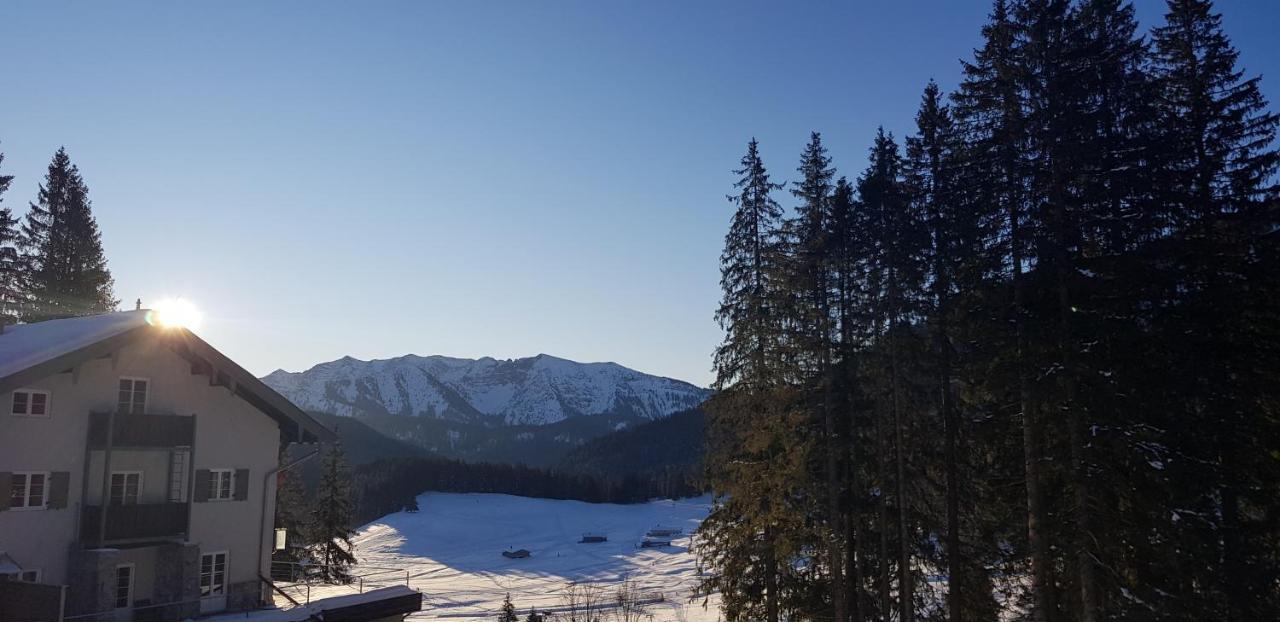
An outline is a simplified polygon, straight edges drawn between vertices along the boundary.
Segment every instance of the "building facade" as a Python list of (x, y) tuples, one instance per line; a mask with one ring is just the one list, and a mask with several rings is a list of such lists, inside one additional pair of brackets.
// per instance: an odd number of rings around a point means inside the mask
[(185, 328), (161, 326), (153, 313), (143, 310), (7, 327), (0, 337), (0, 559), (9, 560), (0, 572), (8, 580), (63, 587), (63, 610), (66, 620), (163, 621), (259, 607), (271, 601), (270, 575), (276, 475), (281, 447), (288, 443), (331, 440), (333, 434)]

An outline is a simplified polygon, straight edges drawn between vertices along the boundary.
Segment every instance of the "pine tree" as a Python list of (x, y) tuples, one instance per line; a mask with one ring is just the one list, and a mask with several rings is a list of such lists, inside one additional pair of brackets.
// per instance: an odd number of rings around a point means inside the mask
[(714, 357), (717, 394), (706, 406), (708, 421), (708, 478), (718, 495), (717, 504), (699, 529), (700, 558), (715, 570), (705, 578), (704, 589), (722, 592), (727, 619), (779, 621), (785, 561), (797, 549), (788, 542), (786, 523), (800, 520), (785, 504), (794, 474), (803, 468), (803, 457), (789, 451), (785, 442), (792, 424), (781, 405), (784, 386), (776, 362), (781, 353), (780, 321), (777, 315), (780, 248), (779, 231), (782, 210), (771, 195), (783, 186), (771, 182), (753, 138), (738, 170), (737, 194), (727, 198), (736, 206), (721, 258), (721, 286), (724, 297), (715, 317), (726, 334)]
[(322, 567), (320, 573), (328, 581), (343, 583), (350, 581), (349, 567), (356, 562), (350, 537), (355, 533), (351, 526), (354, 514), (354, 502), (352, 497), (350, 477), (341, 444), (336, 442), (325, 454), (321, 479), (315, 500), (312, 522), (308, 532), (315, 548), (314, 557)]
[[(1174, 0), (1150, 47), (1139, 34), (1132, 7), (1120, 0), (996, 0), (980, 46), (948, 107), (935, 84), (926, 88), (903, 159), (888, 132), (880, 131), (857, 187), (835, 177), (816, 134), (801, 160), (797, 213), (778, 227), (776, 214), (754, 256), (740, 226), (727, 238), (723, 321), (729, 334), (716, 359), (722, 382), (713, 404), (709, 477), (721, 497), (700, 532), (700, 553), (729, 620), (937, 618), (913, 566), (947, 568), (949, 620), (995, 620), (1015, 613), (1046, 622), (1112, 619), (1274, 619), (1280, 611), (1280, 539), (1275, 536), (1280, 507), (1280, 384), (1280, 155), (1274, 144), (1280, 118), (1268, 111), (1256, 78), (1245, 78), (1209, 1)], [(752, 144), (739, 186), (778, 188), (744, 174), (760, 158)]]
[(855, 186), (841, 177), (832, 190), (828, 223), (827, 263), (830, 267), (832, 310), (837, 326), (832, 367), (834, 402), (847, 415), (837, 420), (836, 442), (845, 444), (845, 453), (836, 457), (843, 461), (840, 483), (847, 491), (842, 503), (846, 560), (845, 574), (849, 616), (856, 621), (874, 619), (880, 610), (874, 595), (867, 592), (867, 579), (885, 556), (867, 545), (883, 531), (871, 521), (867, 510), (877, 505), (884, 496), (872, 493), (879, 466), (873, 459), (877, 456), (866, 449), (875, 443), (868, 435), (877, 408), (873, 387), (866, 380), (870, 349), (878, 332), (875, 326), (874, 258), (879, 241), (874, 238), (870, 212), (855, 196)]
[(960, 418), (953, 395), (952, 308), (962, 251), (973, 251), (964, 242), (973, 238), (962, 233), (968, 214), (961, 211), (954, 179), (959, 150), (949, 108), (944, 104), (938, 86), (931, 80), (926, 87), (916, 117), (916, 135), (906, 139), (905, 182), (916, 214), (922, 219), (928, 238), (923, 250), (929, 286), (925, 315), (932, 329), (932, 351), (928, 354), (936, 374), (937, 406), (943, 429), (945, 524), (937, 525), (944, 534), (945, 565), (948, 577), (947, 611), (949, 621), (958, 622), (965, 618), (964, 601), (974, 598), (965, 593), (971, 588), (961, 547), (960, 522), (961, 487), (960, 476)]
[(1014, 402), (1021, 432), (1025, 519), (1024, 537), (1031, 570), (1032, 613), (1036, 622), (1047, 622), (1056, 612), (1054, 572), (1048, 531), (1049, 516), (1045, 496), (1043, 415), (1032, 388), (1027, 267), (1031, 233), (1026, 193), (1029, 164), (1024, 150), (1027, 115), (1022, 86), (1025, 67), (1018, 39), (1018, 29), (1005, 0), (996, 0), (988, 22), (983, 29), (983, 45), (975, 53), (973, 61), (964, 63), (964, 79), (954, 98), (957, 117), (964, 133), (965, 169), (962, 181), (967, 203), (975, 207), (972, 217), (983, 228), (983, 256), (969, 272), (966, 287), (1008, 288), (1004, 299), (992, 291), (987, 311), (974, 315), (980, 327), (970, 343), (993, 344), (983, 358), (991, 364), (985, 372), (993, 400)]
[[(13, 323), (18, 317), (21, 298), (21, 272), (18, 251), (20, 240), (19, 231), (16, 226), (18, 222), (9, 208), (2, 205), (4, 193), (8, 190), (13, 179), (13, 175), (0, 175), (0, 329), (6, 324)], [(4, 154), (0, 152), (0, 165), (4, 160)]]
[(107, 266), (96, 221), (92, 215), (87, 186), (63, 147), (55, 153), (39, 191), (38, 200), (30, 205), (22, 229), (27, 275), (26, 287), (30, 306), (24, 315), (24, 320), (31, 322), (57, 318), (104, 313), (113, 310), (117, 304), (112, 291), (113, 280)]
[(1269, 345), (1277, 336), (1274, 253), (1269, 251), (1275, 220), (1267, 205), (1276, 197), (1275, 177), (1280, 156), (1275, 147), (1277, 115), (1268, 111), (1256, 77), (1246, 78), (1237, 66), (1237, 56), (1210, 2), (1203, 0), (1170, 0), (1164, 25), (1155, 30), (1155, 72), (1160, 90), (1159, 121), (1165, 175), (1160, 184), (1161, 223), (1171, 234), (1154, 255), (1155, 265), (1164, 266), (1166, 295), (1158, 326), (1179, 372), (1168, 389), (1184, 404), (1174, 451), (1191, 458), (1177, 467), (1180, 488), (1173, 492), (1181, 544), (1202, 559), (1183, 566), (1201, 598), (1182, 604), (1201, 615), (1240, 620), (1273, 618), (1279, 606), (1274, 586), (1277, 575), (1274, 532), (1261, 517), (1277, 513), (1274, 491), (1277, 473), (1268, 440), (1276, 438), (1275, 391), (1276, 358)]
[(780, 252), (779, 232), (783, 211), (771, 195), (783, 185), (771, 182), (759, 153), (758, 142), (752, 139), (738, 169), (733, 172), (741, 177), (734, 186), (739, 194), (727, 197), (736, 207), (721, 258), (721, 286), (723, 297), (715, 318), (727, 334), (715, 354), (716, 388), (723, 390), (735, 385), (745, 389), (769, 386), (776, 382), (776, 374), (770, 361), (777, 352), (777, 320), (771, 307), (775, 302), (777, 268)]
[(849, 614), (843, 574), (845, 569), (841, 468), (845, 446), (838, 432), (833, 358), (834, 330), (830, 296), (833, 278), (831, 261), (830, 236), (834, 170), (819, 133), (813, 132), (801, 158), (800, 181), (792, 186), (792, 194), (800, 201), (794, 218), (786, 223), (788, 253), (786, 287), (790, 292), (784, 299), (790, 303), (785, 313), (792, 328), (788, 333), (787, 359), (794, 368), (793, 379), (809, 397), (802, 406), (811, 412), (812, 430), (821, 430), (817, 451), (823, 456), (821, 470), (825, 488), (822, 492), (824, 509), (814, 519), (826, 525), (820, 537), (826, 550), (832, 614), (836, 620), (847, 620)]
[(510, 598), (509, 592), (505, 597), (498, 618), (498, 622), (519, 622), (518, 616)]

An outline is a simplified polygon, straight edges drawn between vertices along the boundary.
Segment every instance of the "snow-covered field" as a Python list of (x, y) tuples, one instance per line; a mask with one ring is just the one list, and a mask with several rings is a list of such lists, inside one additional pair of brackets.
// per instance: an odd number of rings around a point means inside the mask
[[(690, 603), (697, 580), (696, 562), (689, 548), (689, 535), (710, 510), (710, 497), (630, 505), (600, 504), (519, 497), (506, 495), (426, 493), (418, 498), (420, 512), (392, 514), (361, 528), (354, 541), (366, 587), (406, 581), (427, 596), (424, 611), (411, 620), (494, 620), (505, 595), (509, 594), (522, 620), (532, 606), (540, 610), (555, 609), (563, 605), (565, 585), (575, 581), (602, 585), (611, 601), (617, 584), (631, 580), (645, 593), (661, 592), (664, 602), (649, 606), (653, 622), (717, 622), (717, 598), (713, 597), (704, 609), (702, 598)], [(658, 525), (683, 529), (684, 535), (676, 538), (668, 548), (638, 549), (647, 531)], [(354, 587), (312, 587), (311, 599), (352, 592)], [(607, 543), (578, 544), (584, 532), (607, 532)], [(524, 548), (532, 553), (527, 559), (506, 559), (503, 550)]]

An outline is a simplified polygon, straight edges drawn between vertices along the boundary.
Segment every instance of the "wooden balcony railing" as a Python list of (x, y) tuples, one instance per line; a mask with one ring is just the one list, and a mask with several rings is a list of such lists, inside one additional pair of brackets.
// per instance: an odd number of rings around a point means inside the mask
[(114, 542), (172, 538), (183, 535), (187, 530), (188, 505), (184, 503), (161, 503), (157, 504), (112, 505), (107, 508), (105, 532), (102, 542), (98, 539), (102, 506), (84, 506), (81, 516), (81, 541), (88, 546), (100, 546)]
[[(177, 415), (141, 415), (115, 414), (111, 441), (113, 447), (171, 447), (192, 445), (194, 440), (194, 417)], [(108, 426), (112, 416), (105, 413), (90, 413), (89, 449), (102, 449), (106, 447)]]

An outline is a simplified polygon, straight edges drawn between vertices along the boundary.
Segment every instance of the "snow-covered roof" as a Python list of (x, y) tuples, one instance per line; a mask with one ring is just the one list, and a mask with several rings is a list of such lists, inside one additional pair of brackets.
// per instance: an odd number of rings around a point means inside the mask
[(147, 337), (164, 338), (170, 347), (197, 365), (215, 381), (225, 386), (279, 423), (289, 439), (303, 441), (304, 437), (331, 441), (335, 436), (299, 408), (185, 328), (155, 326), (152, 322), (153, 310), (139, 310), (69, 318), (9, 326), (0, 335), (0, 393), (11, 391), (39, 378), (68, 370), (85, 361), (106, 356), (137, 339)]
[[(280, 609), (269, 609), (220, 615), (202, 618), (202, 622), (216, 622), (226, 620), (247, 620), (251, 622), (302, 622), (314, 619), (325, 619), (324, 614), (336, 612), (343, 609), (353, 608), (389, 600), (413, 596), (422, 596), (419, 592), (403, 585), (397, 585), (356, 594), (332, 597), (314, 601), (308, 604), (286, 610)], [(420, 610), (420, 601), (418, 608), (402, 611), (401, 613)]]
[(0, 336), (0, 378), (4, 378), (112, 337), (149, 326), (147, 319), (149, 311), (139, 310), (7, 326)]
[(0, 575), (16, 574), (23, 571), (23, 569), (19, 564), (3, 551), (0, 551)]

